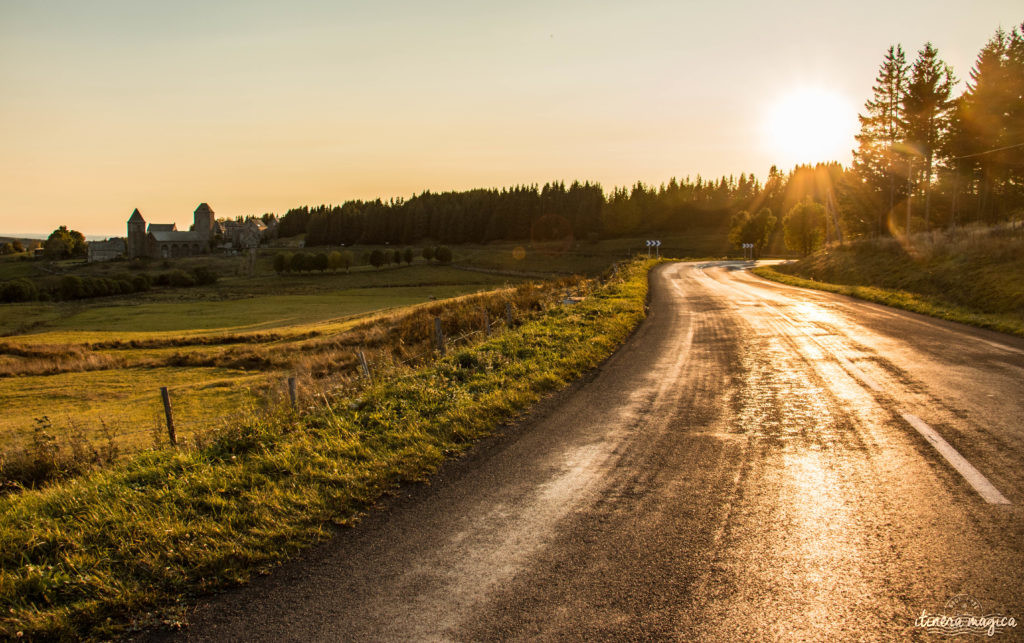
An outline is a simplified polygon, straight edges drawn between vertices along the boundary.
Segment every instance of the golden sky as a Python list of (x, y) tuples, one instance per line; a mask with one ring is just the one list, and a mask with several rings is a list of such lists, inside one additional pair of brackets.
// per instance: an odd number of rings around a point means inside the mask
[[(0, 233), (46, 233), (62, 223), (90, 235), (121, 234), (134, 207), (149, 220), (187, 225), (197, 204), (206, 200), (220, 217), (277, 212), (296, 206), (435, 191), (577, 179), (601, 182), (606, 188), (641, 181), (658, 184), (673, 176), (754, 173), (763, 178), (770, 165), (832, 159), (849, 162), (857, 117), (887, 46), (901, 41), (911, 57), (929, 39), (964, 79), (979, 49), (999, 25), (1008, 28), (1024, 20), (1019, 1), (914, 2), (596, 2), (374, 1), (204, 2), (0, 0)], [(829, 137), (779, 136), (780, 110), (791, 112), (815, 97), (828, 109)]]

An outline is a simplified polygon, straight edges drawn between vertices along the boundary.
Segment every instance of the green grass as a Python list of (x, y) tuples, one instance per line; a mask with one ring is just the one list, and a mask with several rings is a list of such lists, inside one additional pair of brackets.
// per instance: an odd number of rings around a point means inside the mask
[(220, 301), (187, 300), (179, 302), (157, 301), (138, 304), (122, 301), (67, 308), (64, 316), (43, 313), (50, 321), (42, 321), (32, 333), (19, 336), (16, 341), (27, 343), (80, 343), (149, 338), (168, 334), (181, 335), (207, 335), (259, 331), (309, 325), (325, 321), (461, 295), (487, 288), (483, 283), (460, 285), (341, 289), (328, 293), (304, 295), (270, 295)]
[(0, 636), (13, 637), (20, 632), (32, 638), (103, 638), (157, 618), (173, 619), (183, 597), (240, 582), (330, 534), (332, 525), (351, 524), (374, 500), (403, 480), (423, 480), (443, 462), (550, 392), (595, 367), (623, 341), (643, 317), (649, 263), (635, 263), (575, 306), (554, 306), (538, 318), (469, 348), (453, 350), (449, 357), (430, 366), (380, 379), (360, 393), (364, 404), (355, 410), (338, 398), (296, 414), (287, 410), (255, 415), (195, 448), (146, 452), (82, 478), (0, 498)]
[[(556, 244), (505, 243), (453, 246), (455, 264), (481, 268), (514, 272), (578, 274), (589, 275), (602, 273), (611, 263), (640, 254), (645, 255), (647, 251), (645, 244), (646, 236), (601, 240), (596, 242), (576, 241), (567, 248)], [(664, 257), (682, 258), (689, 257), (723, 257), (735, 251), (728, 242), (727, 231), (704, 228), (673, 236), (651, 235), (662, 240), (661, 253)]]
[(794, 286), (819, 290), (841, 294), (930, 316), (1024, 337), (1024, 320), (1021, 316), (1010, 313), (987, 313), (954, 304), (940, 297), (919, 294), (906, 291), (879, 287), (828, 283), (784, 273), (775, 268), (762, 266), (751, 270), (756, 274), (767, 279)]
[(246, 385), (255, 385), (265, 380), (266, 375), (225, 368), (142, 368), (63, 373), (49, 376), (27, 376), (12, 378), (2, 382), (0, 401), (5, 411), (0, 420), (0, 439), (6, 452), (24, 446), (36, 419), (47, 415), (57, 435), (78, 429), (89, 441), (109, 430), (119, 448), (136, 450), (152, 445), (154, 428), (161, 437), (165, 427), (159, 388), (168, 386), (174, 405), (174, 413), (179, 435), (192, 436), (217, 423), (220, 418), (251, 403), (253, 395)]

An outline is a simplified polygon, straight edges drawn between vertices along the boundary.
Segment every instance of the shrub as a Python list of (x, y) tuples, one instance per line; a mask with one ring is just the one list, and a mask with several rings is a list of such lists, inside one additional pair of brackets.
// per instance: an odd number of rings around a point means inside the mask
[(277, 273), (281, 273), (288, 272), (293, 269), (292, 265), (294, 256), (291, 252), (278, 252), (274, 258), (274, 268)]
[(451, 262), (453, 257), (452, 252), (447, 246), (441, 246), (436, 249), (435, 256), (439, 263), (443, 264), (447, 264)]
[(428, 263), (434, 259), (435, 255), (435, 248), (431, 246), (423, 247), (422, 255)]
[(305, 252), (298, 252), (293, 257), (291, 263), (291, 270), (298, 272), (306, 271), (312, 269), (311, 262), (311, 256)]
[(322, 252), (312, 255), (310, 270), (314, 269), (323, 272), (329, 267), (329, 260), (328, 255)]
[(385, 258), (383, 252), (379, 250), (373, 250), (370, 254), (369, 259), (369, 263), (376, 268), (380, 268), (385, 262)]
[(176, 269), (167, 274), (168, 280), (168, 285), (175, 287), (190, 287), (195, 285), (195, 280), (191, 274), (180, 269)]
[(131, 280), (134, 291), (141, 292), (149, 290), (151, 286), (151, 282), (149, 276), (144, 274), (139, 274), (132, 276)]
[(66, 275), (59, 280), (58, 291), (62, 299), (73, 299), (80, 298), (85, 296), (85, 287), (81, 278), (73, 275)]
[(216, 271), (205, 266), (198, 266), (190, 271), (197, 285), (210, 285), (215, 283), (219, 280), (219, 275)]
[(403, 258), (405, 263), (410, 264), (413, 262), (414, 254), (412, 248), (406, 248), (403, 253)]
[(39, 291), (35, 284), (27, 279), (22, 278), (4, 282), (0, 288), (0, 300), (7, 302), (33, 301), (39, 297)]
[(328, 260), (328, 268), (333, 271), (337, 271), (338, 269), (342, 267), (342, 256), (340, 252), (336, 251), (331, 251), (327, 258)]

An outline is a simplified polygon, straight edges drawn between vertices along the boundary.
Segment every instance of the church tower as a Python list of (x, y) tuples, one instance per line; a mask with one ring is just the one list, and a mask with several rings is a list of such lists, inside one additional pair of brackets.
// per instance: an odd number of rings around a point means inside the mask
[(127, 252), (129, 258), (134, 258), (147, 256), (145, 222), (139, 210), (136, 208), (127, 222)]
[(193, 231), (197, 233), (203, 239), (209, 241), (213, 236), (214, 222), (214, 213), (207, 203), (203, 202), (198, 206), (194, 212), (194, 218)]

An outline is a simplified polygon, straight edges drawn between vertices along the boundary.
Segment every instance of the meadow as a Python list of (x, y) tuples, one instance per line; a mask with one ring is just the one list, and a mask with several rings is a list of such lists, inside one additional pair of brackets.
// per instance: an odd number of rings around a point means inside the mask
[(59, 443), (72, 434), (86, 440), (111, 439), (121, 451), (136, 450), (166, 441), (160, 386), (170, 389), (178, 432), (184, 440), (229, 421), (282, 386), (285, 377), (309, 375), (302, 360), (317, 352), (310, 340), (325, 344), (356, 327), (392, 313), (483, 291), (499, 290), (522, 281), (518, 277), (466, 271), (439, 265), (416, 264), (406, 267), (377, 270), (358, 269), (350, 273), (277, 276), (266, 269), (254, 276), (229, 275), (213, 286), (68, 302), (38, 302), (0, 305), (0, 403), (6, 411), (0, 419), (0, 452), (8, 454), (26, 447), (42, 423)]
[[(0, 637), (38, 639), (107, 639), (163, 623), (172, 626), (195, 595), (246, 581), (332, 533), (332, 525), (352, 524), (382, 496), (400, 483), (425, 479), (446, 459), (463, 452), (548, 394), (599, 365), (643, 319), (649, 262), (633, 262), (597, 279), (528, 283), (424, 304), (353, 325), (350, 337), (317, 335), (301, 339), (295, 354), (308, 347), (316, 358), (343, 347), (346, 339), (392, 349), (375, 360), (375, 377), (348, 387), (342, 374), (325, 377), (293, 409), (286, 404), (267, 405), (177, 448), (147, 449), (65, 480), (0, 496)], [(448, 356), (403, 364), (386, 360), (413, 357), (429, 340), (429, 323), (437, 314), (454, 333)], [(497, 321), (490, 334), (480, 332), (479, 321), (484, 309)], [(507, 305), (517, 312), (511, 325), (500, 318)], [(578, 296), (563, 300), (566, 287)]]
[[(203, 287), (155, 289), (130, 295), (57, 302), (31, 302), (0, 305), (0, 403), (6, 411), (0, 419), (0, 464), (10, 472), (12, 457), (54, 442), (65, 450), (94, 450), (99, 442), (122, 453), (163, 445), (167, 440), (159, 388), (169, 388), (178, 438), (186, 442), (233, 421), (254, 407), (287, 397), (285, 379), (295, 376), (311, 385), (328, 374), (355, 373), (354, 350), (372, 347), (376, 360), (408, 359), (412, 352), (428, 350), (426, 335), (410, 340), (403, 335), (395, 345), (384, 348), (380, 334), (421, 307), (489, 290), (496, 298), (524, 281), (601, 274), (613, 262), (647, 250), (642, 237), (556, 245), (514, 243), (454, 246), (451, 266), (426, 262), (418, 252), (413, 264), (375, 268), (363, 263), (375, 246), (353, 247), (356, 265), (346, 272), (274, 273), (273, 257), (284, 248), (262, 248), (253, 266), (244, 257), (208, 256), (145, 264), (24, 261), (16, 257), (0, 257), (0, 277), (52, 278), (61, 274), (98, 277), (126, 272), (209, 267), (222, 276), (217, 283)], [(711, 232), (663, 239), (662, 255), (726, 253), (728, 244)], [(480, 322), (464, 316), (448, 322), (453, 333)], [(503, 317), (499, 306), (492, 311), (494, 320)], [(381, 326), (372, 338), (366, 328)]]

